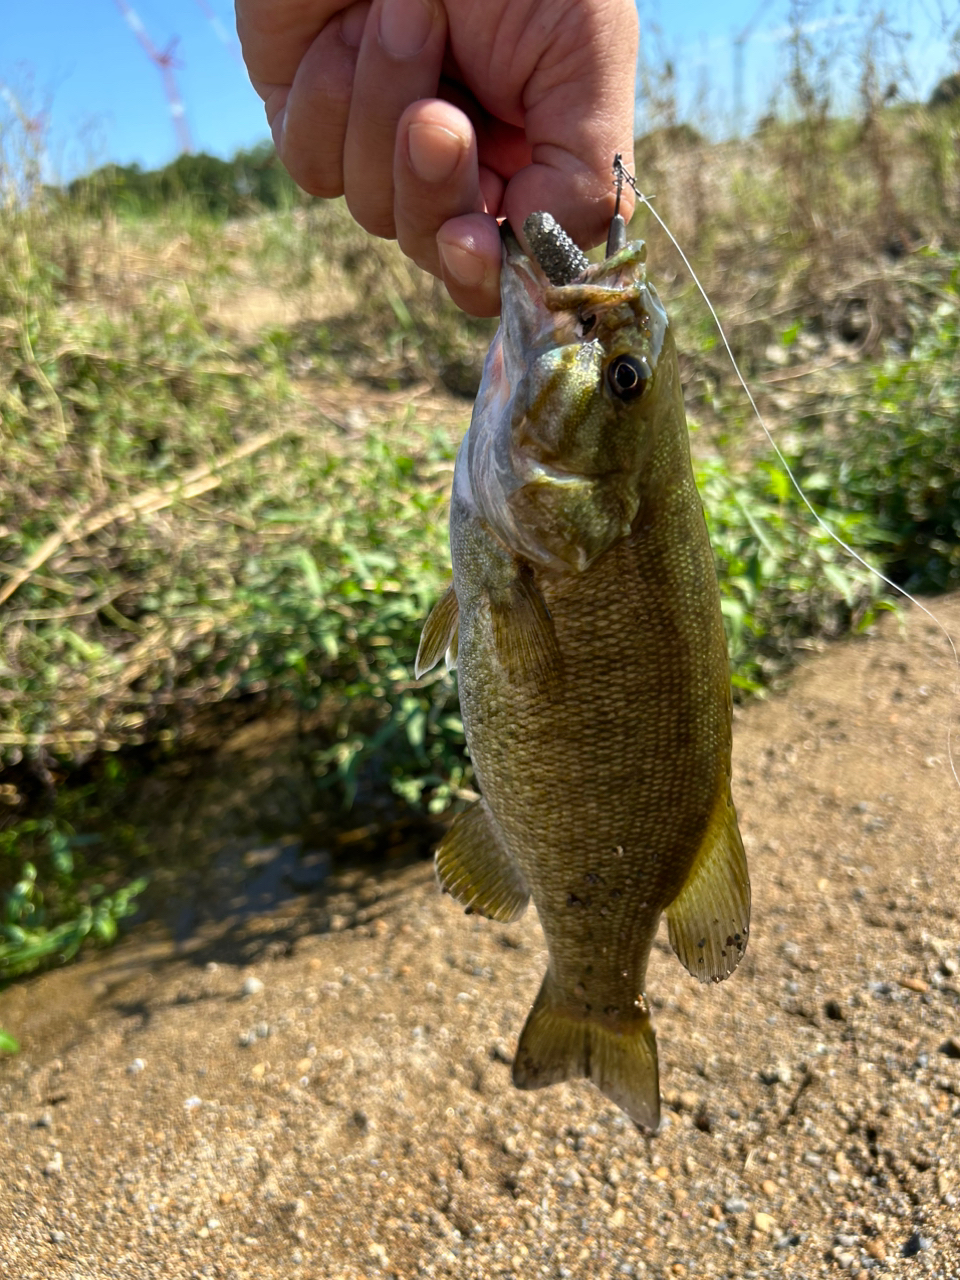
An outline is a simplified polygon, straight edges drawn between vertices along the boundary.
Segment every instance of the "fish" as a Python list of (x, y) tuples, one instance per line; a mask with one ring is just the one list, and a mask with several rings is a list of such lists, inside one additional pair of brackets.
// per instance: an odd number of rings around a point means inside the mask
[(649, 954), (664, 912), (671, 946), (685, 968), (701, 982), (719, 982), (735, 970), (748, 943), (751, 886), (731, 789), (732, 707), (730, 672), (714, 558), (693, 473), (675, 338), (662, 302), (646, 273), (646, 247), (612, 226), (606, 260), (592, 265), (548, 214), (534, 214), (524, 225), (527, 250), (506, 222), (502, 226), (501, 324), (487, 355), (477, 400), (455, 464), (450, 509), (452, 582), (426, 619), (414, 670), (418, 679), (444, 658), (457, 671), (462, 719), (481, 797), (457, 816), (435, 852), (440, 887), (468, 910), (501, 922), (516, 921), (533, 899), (547, 944), (547, 972), (519, 1037), (511, 1078), (519, 1089), (532, 1089), (586, 1077), (643, 1130), (655, 1132), (660, 1123), (659, 1062), (645, 986)]

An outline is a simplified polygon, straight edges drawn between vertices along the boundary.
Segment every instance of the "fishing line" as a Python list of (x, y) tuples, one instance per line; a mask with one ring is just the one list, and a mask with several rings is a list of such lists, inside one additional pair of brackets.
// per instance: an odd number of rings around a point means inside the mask
[[(736, 376), (746, 395), (754, 414), (785, 473), (805, 506), (821, 529), (853, 559), (917, 608), (933, 622), (946, 638), (952, 653), (957, 675), (953, 691), (955, 700), (960, 694), (960, 657), (951, 634), (937, 616), (922, 603), (869, 562), (839, 536), (818, 513), (808, 498), (768, 427), (738, 364), (716, 311), (689, 260), (670, 230), (651, 202), (654, 197), (648, 197), (639, 190), (636, 180), (625, 167), (621, 153), (617, 153), (612, 164), (617, 190), (617, 217), (623, 182), (631, 186), (640, 202), (646, 206), (675, 248), (701, 295), (714, 321)], [(948, 722), (946, 734), (948, 763), (959, 790), (960, 778), (952, 750), (952, 727)]]

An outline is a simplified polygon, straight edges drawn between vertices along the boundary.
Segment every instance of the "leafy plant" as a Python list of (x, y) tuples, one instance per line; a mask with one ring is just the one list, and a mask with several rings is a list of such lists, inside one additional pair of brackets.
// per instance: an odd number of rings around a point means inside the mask
[[(826, 638), (869, 625), (883, 601), (884, 586), (876, 576), (851, 559), (822, 526), (816, 524), (796, 494), (785, 472), (773, 462), (755, 466), (746, 476), (732, 476), (720, 459), (710, 459), (698, 466), (698, 482), (705, 505), (717, 564), (734, 686), (744, 692), (758, 692), (791, 664), (796, 650), (811, 638)], [(829, 508), (818, 511), (824, 523), (849, 545), (860, 548), (882, 536), (862, 515)]]
[(813, 418), (807, 426), (797, 462), (807, 489), (821, 501), (865, 520), (861, 545), (881, 552), (887, 573), (912, 592), (939, 591), (960, 585), (960, 262), (959, 258), (903, 358), (888, 357), (865, 372), (861, 396), (838, 430), (831, 416)]
[(82, 853), (96, 838), (78, 836), (49, 819), (27, 820), (0, 833), (0, 883), (7, 880), (8, 872), (18, 865), (18, 879), (3, 891), (0, 918), (0, 982), (28, 972), (46, 962), (63, 962), (74, 956), (86, 938), (109, 944), (116, 936), (118, 922), (136, 911), (135, 900), (147, 885), (143, 876), (108, 894), (102, 883), (88, 883), (91, 869)]

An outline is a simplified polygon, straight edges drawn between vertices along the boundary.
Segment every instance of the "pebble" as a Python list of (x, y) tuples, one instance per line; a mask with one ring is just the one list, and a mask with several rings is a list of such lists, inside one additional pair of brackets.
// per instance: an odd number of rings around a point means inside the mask
[(769, 1197), (776, 1195), (779, 1189), (777, 1183), (770, 1179), (765, 1179), (761, 1185), (761, 1188), (765, 1195)]
[(784, 1232), (775, 1243), (775, 1248), (782, 1250), (799, 1245), (806, 1236), (799, 1233)]
[(913, 1232), (903, 1246), (901, 1254), (905, 1257), (912, 1257), (921, 1252), (929, 1250), (931, 1246), (931, 1241), (918, 1232)]
[(777, 1229), (777, 1224), (772, 1216), (764, 1212), (760, 1211), (755, 1213), (753, 1219), (753, 1225), (756, 1230), (768, 1235), (774, 1234)]
[(792, 1071), (786, 1064), (779, 1063), (765, 1067), (760, 1070), (759, 1075), (762, 1082), (767, 1085), (781, 1084), (788, 1085), (792, 1082)]
[(49, 1176), (60, 1175), (63, 1171), (63, 1159), (61, 1151), (56, 1151), (53, 1156), (46, 1164), (44, 1168), (45, 1175)]
[(737, 1214), (746, 1212), (748, 1206), (745, 1200), (740, 1197), (732, 1196), (726, 1199), (723, 1203), (723, 1209), (725, 1213), (732, 1214)]
[(864, 1246), (869, 1256), (877, 1260), (882, 1261), (886, 1259), (887, 1253), (886, 1248), (882, 1240), (878, 1239), (869, 1239)]
[(246, 978), (243, 984), (242, 993), (245, 996), (253, 996), (261, 993), (264, 989), (264, 982), (252, 974)]
[(136, 1075), (142, 1072), (145, 1068), (145, 1063), (143, 1059), (138, 1057), (136, 1058), (128, 1065), (127, 1070), (128, 1074), (132, 1075)]

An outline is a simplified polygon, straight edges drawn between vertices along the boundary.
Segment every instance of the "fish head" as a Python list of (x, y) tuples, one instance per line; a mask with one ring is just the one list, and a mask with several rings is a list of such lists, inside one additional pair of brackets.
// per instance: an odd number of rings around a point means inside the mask
[(631, 242), (600, 264), (581, 266), (567, 283), (553, 283), (506, 225), (503, 231), (502, 324), (488, 356), (455, 487), (511, 552), (541, 566), (580, 571), (632, 530), (662, 434), (680, 425), (685, 429), (675, 347), (664, 307), (646, 276), (644, 243)]

